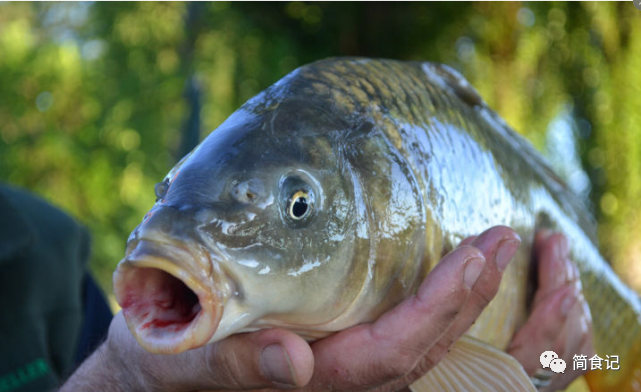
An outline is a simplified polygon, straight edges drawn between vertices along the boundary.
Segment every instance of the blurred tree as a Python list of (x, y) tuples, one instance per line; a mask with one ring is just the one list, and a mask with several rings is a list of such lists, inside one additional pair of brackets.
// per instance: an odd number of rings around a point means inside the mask
[(154, 202), (153, 187), (180, 156), (220, 123), (243, 102), (300, 65), (325, 57), (344, 55), (439, 61), (457, 68), (474, 84), (492, 107), (540, 149), (548, 148), (552, 162), (578, 192), (588, 196), (599, 222), (603, 251), (628, 282), (641, 290), (641, 240), (633, 234), (641, 221), (641, 72), (641, 14), (630, 2), (618, 3), (237, 3), (28, 3), (0, 2), (0, 180), (31, 188), (74, 215), (92, 229), (94, 240), (93, 270), (109, 292), (112, 270), (123, 254), (127, 236)]

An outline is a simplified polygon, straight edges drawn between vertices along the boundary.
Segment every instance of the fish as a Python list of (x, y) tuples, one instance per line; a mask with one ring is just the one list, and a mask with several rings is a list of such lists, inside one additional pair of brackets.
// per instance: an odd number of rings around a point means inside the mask
[[(531, 252), (535, 232), (543, 227), (566, 234), (571, 258), (576, 264), (592, 316), (596, 353), (619, 355), (620, 370), (587, 373), (586, 379), (593, 391), (641, 391), (641, 302), (638, 295), (622, 283), (599, 252), (594, 221), (583, 205), (532, 146), (507, 125), (486, 103), (465, 78), (449, 66), (427, 62), (356, 58), (332, 58), (301, 66), (244, 104), (181, 160), (155, 188), (156, 202), (127, 240), (126, 254), (113, 275), (114, 292), (129, 327), (139, 344), (152, 353), (177, 353), (220, 340), (237, 333), (276, 327), (291, 330), (311, 341), (361, 323), (370, 322), (412, 294), (437, 262), (464, 238), (496, 225), (512, 226), (520, 236), (523, 244), (506, 270), (497, 295), (462, 339), (443, 360), (453, 366), (438, 366), (412, 388), (416, 392), (447, 383), (450, 376), (475, 385), (494, 382), (508, 390), (535, 390), (517, 361), (503, 352), (528, 315), (534, 279), (531, 264)], [(472, 363), (477, 358), (515, 377), (502, 384)]]

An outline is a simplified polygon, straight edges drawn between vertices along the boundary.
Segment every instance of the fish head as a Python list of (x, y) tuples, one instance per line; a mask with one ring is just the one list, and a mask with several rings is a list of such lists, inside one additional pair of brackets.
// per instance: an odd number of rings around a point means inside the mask
[(233, 333), (267, 327), (287, 327), (311, 339), (317, 336), (350, 307), (360, 291), (368, 271), (367, 263), (352, 263), (356, 254), (368, 254), (369, 243), (361, 197), (355, 190), (353, 173), (343, 159), (340, 139), (335, 131), (342, 130), (346, 125), (322, 110), (292, 101), (279, 104), (279, 109), (261, 110), (244, 105), (177, 165), (157, 187), (157, 202), (128, 239), (126, 255), (114, 273), (114, 291), (129, 327), (141, 345), (151, 352), (176, 353), (222, 339)]

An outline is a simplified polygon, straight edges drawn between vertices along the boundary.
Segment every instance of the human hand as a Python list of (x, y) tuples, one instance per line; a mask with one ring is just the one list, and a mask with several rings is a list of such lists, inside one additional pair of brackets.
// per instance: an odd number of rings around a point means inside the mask
[(59, 392), (91, 391), (118, 392), (144, 391), (148, 392), (214, 390), (260, 389), (266, 388), (289, 389), (307, 384), (311, 376), (314, 360), (310, 347), (300, 336), (282, 329), (266, 329), (251, 333), (233, 335), (216, 343), (173, 355), (151, 354), (139, 345), (129, 330), (121, 311), (112, 320), (107, 339), (80, 367), (61, 388)]
[(526, 322), (516, 334), (508, 350), (523, 366), (530, 377), (541, 370), (540, 355), (545, 351), (555, 351), (567, 364), (566, 370), (561, 375), (550, 372), (540, 373), (550, 376), (550, 385), (540, 390), (547, 392), (555, 391), (566, 387), (575, 379), (582, 375), (584, 371), (572, 369), (574, 354), (586, 354), (588, 359), (595, 354), (592, 338), (591, 318), (589, 309), (581, 291), (581, 285), (578, 269), (569, 258), (567, 239), (561, 234), (552, 234), (548, 231), (540, 231), (535, 238), (535, 249), (539, 281), (533, 302), (532, 313)]
[(372, 323), (356, 326), (316, 342), (312, 346), (316, 363), (312, 380), (305, 391), (393, 391), (402, 390), (433, 368), (446, 354), (450, 346), (466, 332), (497, 293), (503, 272), (520, 244), (520, 238), (511, 228), (499, 226), (491, 228), (477, 237), (467, 239), (442, 259), (421, 285), (416, 295), (407, 299)]
[(435, 366), (447, 352), (448, 348), (469, 328), (497, 292), (503, 271), (521, 242), (514, 231), (506, 227), (495, 227), (460, 246), (445, 256), (424, 281), (416, 294), (402, 302), (372, 323), (358, 325), (315, 342), (310, 345), (294, 333), (280, 329), (268, 329), (250, 333), (233, 335), (219, 342), (176, 355), (153, 355), (141, 348), (128, 330), (121, 313), (117, 315), (112, 323), (107, 341), (82, 366), (63, 387), (62, 391), (136, 391), (168, 391), (278, 389), (302, 387), (304, 391), (394, 391), (403, 389)]

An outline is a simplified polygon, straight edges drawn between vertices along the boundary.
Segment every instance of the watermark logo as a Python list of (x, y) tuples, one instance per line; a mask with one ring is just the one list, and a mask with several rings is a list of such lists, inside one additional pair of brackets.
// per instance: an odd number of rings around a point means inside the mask
[(641, 11), (641, 0), (633, 0), (633, 3), (636, 8)]
[[(586, 371), (591, 370), (620, 370), (619, 359), (619, 355), (606, 355), (606, 358), (602, 358), (595, 354), (593, 357), (589, 358), (585, 355), (575, 355), (573, 357), (573, 370), (582, 370)], [(543, 368), (543, 369), (548, 368), (555, 373), (564, 373), (567, 365), (563, 359), (560, 359), (556, 353), (552, 351), (544, 351), (540, 357), (540, 362)]]
[(564, 360), (559, 358), (555, 352), (551, 351), (546, 351), (541, 354), (540, 359), (541, 364), (544, 369), (549, 367), (552, 372), (557, 373), (564, 373), (565, 367), (566, 369), (566, 364)]
[(566, 364), (564, 360), (559, 358), (555, 359), (550, 362), (550, 370), (551, 370), (555, 373), (563, 373), (566, 368)]
[(541, 354), (540, 358), (540, 362), (543, 368), (548, 368), (550, 364), (551, 361), (558, 358), (558, 356), (555, 352), (551, 351), (546, 351)]

